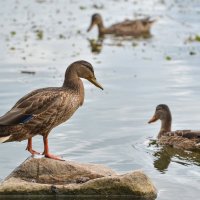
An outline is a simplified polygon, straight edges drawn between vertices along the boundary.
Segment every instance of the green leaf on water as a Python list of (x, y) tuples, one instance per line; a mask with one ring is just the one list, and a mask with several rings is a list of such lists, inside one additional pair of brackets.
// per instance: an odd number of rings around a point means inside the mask
[(15, 47), (11, 47), (10, 50), (14, 51), (15, 49)]
[(79, 9), (81, 10), (85, 10), (87, 8), (84, 6), (80, 6)]
[(187, 42), (200, 42), (200, 35), (196, 34), (195, 36), (189, 36), (186, 41)]
[(42, 40), (43, 38), (43, 31), (42, 30), (38, 30), (37, 29), (36, 34), (38, 40)]
[(165, 59), (169, 61), (173, 59), (169, 56), (166, 56)]
[(200, 42), (200, 35), (196, 35), (195, 37), (195, 41)]
[(10, 32), (11, 36), (15, 36), (16, 34), (16, 32), (14, 31), (12, 31)]

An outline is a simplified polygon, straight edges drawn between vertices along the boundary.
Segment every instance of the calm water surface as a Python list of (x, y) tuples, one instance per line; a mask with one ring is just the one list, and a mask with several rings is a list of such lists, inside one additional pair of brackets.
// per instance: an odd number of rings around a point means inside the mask
[[(149, 139), (155, 139), (159, 128), (160, 122), (148, 126), (147, 122), (152, 115), (157, 104), (164, 103), (170, 106), (173, 116), (173, 129), (180, 129), (185, 128), (200, 129), (200, 69), (199, 65), (200, 51), (200, 42), (187, 42), (188, 37), (200, 33), (199, 19), (200, 15), (200, 2), (196, 0), (188, 1), (184, 0), (154, 0), (100, 1), (96, 2), (91, 0), (85, 1), (44, 0), (26, 1), (9, 0), (1, 2), (0, 13), (0, 53), (0, 115), (4, 114), (21, 97), (28, 92), (36, 88), (61, 85), (63, 80), (65, 70), (70, 63), (81, 58), (93, 63), (98, 81), (104, 86), (105, 90), (100, 90), (84, 80), (85, 90), (85, 103), (68, 122), (58, 127), (51, 132), (49, 139), (51, 152), (62, 156), (66, 159), (82, 162), (99, 163), (107, 165), (120, 173), (141, 169), (152, 179), (158, 189), (158, 200), (180, 199), (185, 200), (191, 199), (195, 200), (199, 199), (200, 169), (200, 155), (196, 153), (177, 151), (170, 148), (159, 148), (149, 144)], [(96, 12), (100, 12), (105, 20), (105, 25), (109, 25), (122, 19), (149, 16), (158, 19), (152, 30), (152, 37), (147, 39), (120, 38), (106, 37), (99, 45), (97, 49), (92, 49), (90, 41), (94, 44), (97, 39), (97, 32), (95, 28), (89, 35), (86, 31), (89, 25), (91, 15)], [(29, 153), (25, 151), (26, 141), (19, 143), (0, 144), (0, 179), (4, 178), (17, 166), (28, 157)], [(34, 137), (34, 149), (43, 151), (42, 137)], [(36, 74), (21, 74), (23, 70), (32, 71)], [(38, 30), (44, 34), (38, 36), (36, 32)], [(167, 55), (172, 60), (166, 60)]]

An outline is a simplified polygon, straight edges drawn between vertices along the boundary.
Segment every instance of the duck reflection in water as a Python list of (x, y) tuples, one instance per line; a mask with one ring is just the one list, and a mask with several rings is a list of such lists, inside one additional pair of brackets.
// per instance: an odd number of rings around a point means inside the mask
[(153, 155), (155, 159), (153, 163), (154, 164), (154, 168), (158, 170), (158, 171), (162, 173), (166, 173), (171, 162), (174, 162), (183, 165), (187, 166), (190, 165), (195, 165), (200, 166), (200, 152), (196, 151), (186, 151), (181, 149), (177, 149), (170, 146), (164, 146), (158, 147), (158, 144), (157, 146), (156, 141), (154, 141), (150, 143), (149, 146), (153, 146), (157, 149), (156, 150), (153, 154)]
[(103, 38), (100, 38), (96, 39), (88, 39), (90, 47), (92, 53), (98, 54), (101, 53), (103, 45)]

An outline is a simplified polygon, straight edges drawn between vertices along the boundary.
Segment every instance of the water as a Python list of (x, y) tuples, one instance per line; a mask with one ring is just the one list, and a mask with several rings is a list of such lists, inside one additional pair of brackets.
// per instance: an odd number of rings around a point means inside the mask
[[(192, 199), (196, 200), (199, 196), (200, 172), (200, 155), (196, 153), (177, 151), (170, 148), (161, 148), (154, 145), (149, 146), (150, 139), (156, 138), (160, 124), (156, 123), (148, 126), (147, 122), (152, 115), (157, 104), (164, 103), (170, 106), (173, 116), (173, 129), (199, 129), (200, 113), (199, 103), (200, 73), (199, 63), (200, 43), (196, 42), (187, 42), (188, 37), (200, 33), (199, 19), (200, 15), (200, 2), (196, 0), (189, 1), (185, 0), (149, 0), (131, 1), (113, 0), (108, 2), (103, 0), (96, 3), (92, 0), (84, 1), (45, 0), (25, 1), (10, 0), (1, 2), (0, 15), (0, 25), (1, 29), (0, 36), (0, 115), (4, 114), (21, 97), (28, 92), (37, 88), (52, 86), (60, 86), (63, 80), (65, 69), (71, 62), (81, 59), (87, 60), (93, 64), (98, 81), (104, 86), (105, 90), (100, 90), (84, 80), (85, 90), (85, 103), (68, 122), (54, 129), (51, 133), (49, 139), (51, 152), (62, 156), (66, 159), (82, 162), (100, 163), (109, 166), (120, 173), (124, 173), (132, 170), (141, 169), (152, 179), (158, 190), (158, 200), (180, 199), (185, 200)], [(89, 25), (91, 15), (96, 12), (100, 12), (105, 20), (105, 26), (124, 19), (150, 15), (158, 20), (152, 29), (152, 37), (148, 39), (119, 38), (107, 37), (101, 42), (97, 52), (91, 49), (90, 40), (97, 41), (97, 32), (94, 28), (89, 34), (85, 32)], [(29, 153), (25, 151), (26, 141), (19, 143), (0, 144), (0, 179), (4, 178), (17, 166), (28, 157)], [(43, 151), (42, 137), (38, 136), (33, 139), (34, 148), (39, 151)], [(24, 70), (36, 72), (34, 74), (21, 74)], [(36, 30), (42, 31), (43, 35), (37, 35)], [(192, 51), (196, 55), (190, 55)], [(170, 56), (171, 60), (165, 58)]]

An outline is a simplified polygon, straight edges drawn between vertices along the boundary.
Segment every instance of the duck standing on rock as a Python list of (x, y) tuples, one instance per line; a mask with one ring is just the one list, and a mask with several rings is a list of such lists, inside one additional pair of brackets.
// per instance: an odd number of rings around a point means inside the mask
[(171, 131), (171, 128), (172, 118), (170, 110), (168, 106), (164, 104), (161, 104), (157, 106), (156, 109), (154, 116), (150, 119), (148, 123), (151, 123), (157, 121), (159, 118), (161, 121), (161, 127), (160, 131), (158, 135), (158, 143), (162, 145), (169, 145), (176, 148), (186, 150), (200, 150), (200, 131), (184, 130)]
[(79, 107), (83, 104), (84, 100), (84, 88), (82, 80), (80, 78), (86, 79), (95, 85), (103, 90), (102, 86), (97, 82), (92, 65), (85, 61), (81, 60), (73, 63), (67, 68), (65, 75), (65, 79), (62, 87), (51, 87), (39, 89), (31, 92), (23, 97), (15, 104), (13, 108), (0, 118), (0, 142), (2, 143), (16, 141), (20, 141), (28, 139), (27, 150), (33, 155), (38, 153), (32, 149), (32, 138), (36, 135), (43, 135), (44, 149), (43, 155), (48, 158), (56, 159), (57, 161), (62, 159), (49, 153), (48, 142), (48, 136), (51, 130), (55, 127), (64, 122), (68, 120)]
[(144, 35), (149, 35), (150, 33), (150, 29), (155, 20), (150, 20), (149, 18), (134, 20), (126, 20), (122, 22), (114, 24), (109, 27), (104, 27), (103, 21), (101, 15), (97, 13), (92, 15), (91, 23), (87, 31), (89, 32), (93, 27), (93, 26), (97, 25), (98, 29), (99, 37), (103, 36), (105, 34), (113, 34), (117, 36), (131, 36), (138, 37)]

